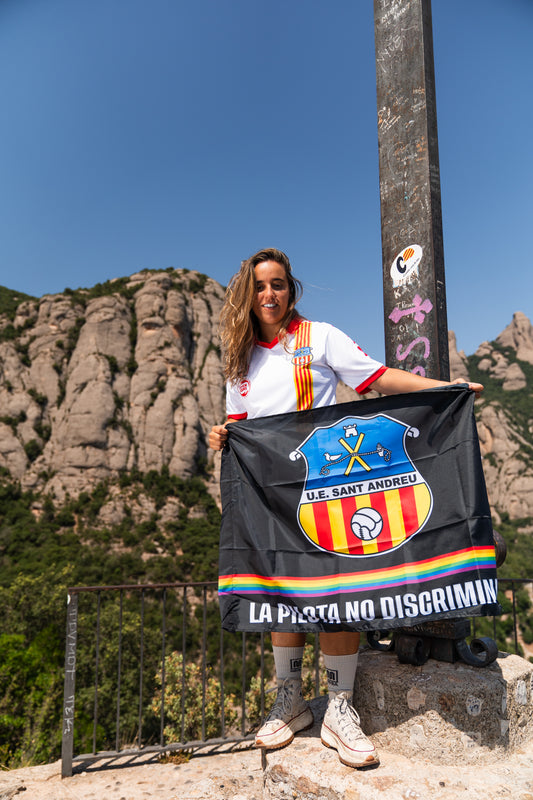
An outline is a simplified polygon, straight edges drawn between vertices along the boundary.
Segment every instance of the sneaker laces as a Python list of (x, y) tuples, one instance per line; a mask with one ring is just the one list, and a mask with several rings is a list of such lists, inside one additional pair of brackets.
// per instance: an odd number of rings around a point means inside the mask
[(366, 739), (365, 735), (362, 731), (360, 725), (360, 718), (358, 713), (351, 704), (346, 696), (342, 696), (337, 699), (338, 707), (337, 707), (339, 718), (339, 726), (343, 735), (346, 736), (347, 732), (354, 731), (356, 740), (361, 739)]
[(289, 684), (290, 678), (286, 678), (277, 688), (277, 697), (268, 715), (265, 720), (265, 724), (286, 716), (290, 713), (292, 706), (292, 694), (291, 687)]

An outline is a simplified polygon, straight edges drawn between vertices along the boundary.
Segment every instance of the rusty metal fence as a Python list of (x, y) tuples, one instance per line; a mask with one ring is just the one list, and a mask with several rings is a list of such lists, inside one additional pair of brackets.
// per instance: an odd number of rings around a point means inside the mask
[[(215, 581), (211, 583), (130, 585), (70, 588), (68, 593), (62, 740), (62, 776), (71, 776), (74, 764), (115, 757), (156, 755), (171, 751), (241, 747), (253, 738), (252, 726), (265, 716), (265, 681), (272, 677), (273, 667), (263, 634), (233, 634), (222, 631), (219, 621)], [(518, 653), (521, 645), (517, 593), (533, 580), (500, 579), (500, 589), (506, 591), (508, 601), (504, 634), (506, 651)], [(497, 619), (478, 619), (473, 622), (472, 636), (487, 635), (497, 639)], [(315, 693), (319, 694), (318, 636), (314, 640), (312, 675)]]

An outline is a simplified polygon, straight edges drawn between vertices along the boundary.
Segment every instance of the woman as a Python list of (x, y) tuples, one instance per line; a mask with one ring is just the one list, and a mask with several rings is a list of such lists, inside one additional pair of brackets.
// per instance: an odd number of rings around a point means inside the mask
[[(209, 437), (210, 448), (221, 451), (227, 440), (227, 424), (235, 420), (264, 416), (335, 404), (336, 385), (340, 379), (361, 394), (371, 389), (387, 395), (441, 386), (445, 383), (400, 370), (388, 368), (368, 356), (346, 335), (327, 323), (308, 322), (299, 316), (295, 306), (301, 294), (301, 284), (292, 274), (288, 257), (277, 249), (264, 249), (249, 258), (230, 282), (221, 316), (221, 338), (225, 348), (225, 374), (227, 381), (227, 422), (212, 428)], [(359, 717), (352, 705), (360, 633), (349, 631), (337, 632), (321, 632), (320, 639), (328, 681), (329, 700), (321, 731), (322, 743), (338, 751), (341, 762), (355, 768), (380, 763), (374, 745), (361, 731)], [(275, 750), (290, 743), (297, 732), (313, 725), (312, 713), (301, 692), (301, 667), (305, 638), (305, 633), (272, 632), (272, 640), (278, 687), (277, 700), (255, 739), (256, 746)], [(304, 351), (313, 356), (305, 386), (295, 378), (294, 355)], [(484, 388), (479, 384), (468, 384), (476, 393)]]

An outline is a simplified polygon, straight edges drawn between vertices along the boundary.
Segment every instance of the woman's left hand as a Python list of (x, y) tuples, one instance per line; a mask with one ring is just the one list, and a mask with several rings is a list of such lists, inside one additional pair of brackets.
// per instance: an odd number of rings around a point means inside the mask
[(470, 382), (462, 378), (458, 378), (452, 381), (452, 385), (459, 384), (467, 384), (469, 389), (475, 393), (476, 398), (479, 398), (485, 387), (481, 384), (476, 382)]

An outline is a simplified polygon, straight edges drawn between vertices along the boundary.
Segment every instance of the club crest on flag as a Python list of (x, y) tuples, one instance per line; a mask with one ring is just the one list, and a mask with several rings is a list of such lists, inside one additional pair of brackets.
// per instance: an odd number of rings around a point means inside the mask
[(297, 512), (299, 526), (308, 539), (319, 549), (351, 557), (375, 555), (398, 547), (423, 528), (431, 513), (433, 501), (431, 490), (407, 453), (406, 445), (409, 438), (417, 438), (418, 430), (390, 416), (379, 414), (366, 417), (346, 417), (329, 426), (316, 428), (290, 455), (291, 460), (305, 458), (307, 473)]

